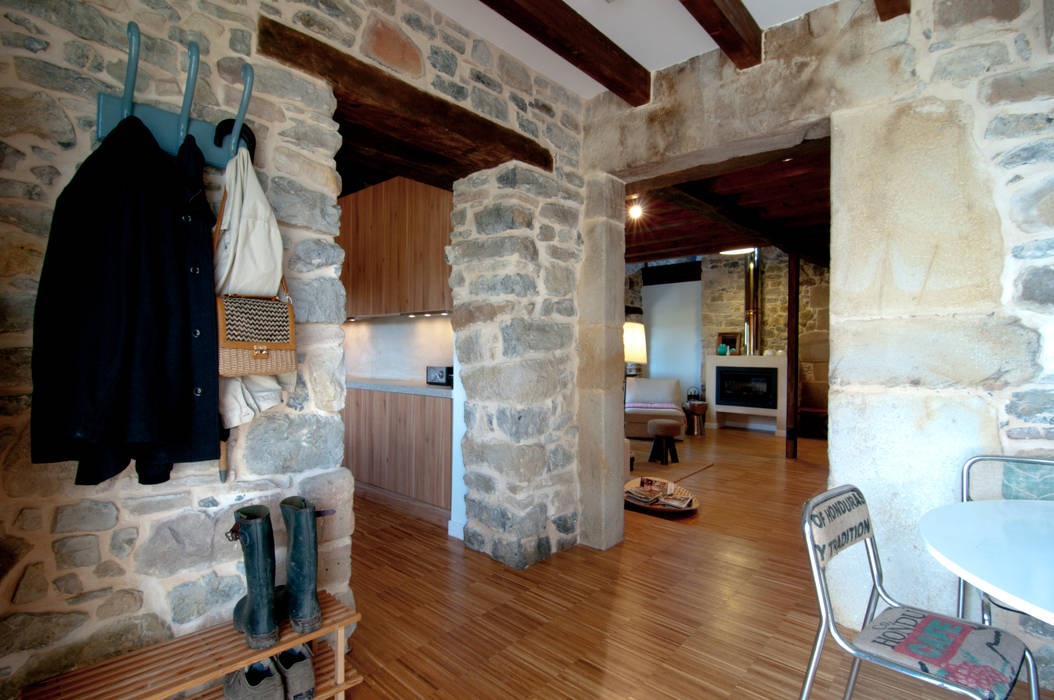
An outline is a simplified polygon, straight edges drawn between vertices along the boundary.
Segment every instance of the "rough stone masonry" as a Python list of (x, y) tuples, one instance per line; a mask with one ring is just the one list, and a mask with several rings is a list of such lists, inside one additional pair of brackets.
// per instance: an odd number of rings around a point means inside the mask
[[(337, 244), (340, 181), (332, 160), (342, 141), (332, 117), (336, 102), (329, 86), (255, 54), (257, 17), (270, 16), (385, 68), (420, 89), (432, 92), (535, 138), (553, 151), (557, 172), (543, 176), (558, 192), (539, 217), (552, 216), (551, 229), (576, 232), (582, 101), (418, 0), (346, 0), (309, 4), (287, 0), (0, 0), (0, 459), (3, 497), (0, 513), (0, 697), (10, 697), (23, 684), (105, 656), (227, 620), (244, 588), (238, 546), (223, 539), (235, 508), (254, 502), (269, 505), (277, 525), (280, 579), (285, 539), (276, 505), (286, 495), (301, 494), (338, 514), (320, 521), (320, 585), (351, 603), (349, 586), (353, 479), (343, 463), (343, 353), (344, 288), (338, 277), (344, 253)], [(97, 487), (74, 487), (72, 464), (29, 465), (28, 449), (32, 317), (36, 286), (55, 199), (94, 146), (96, 93), (121, 94), (127, 56), (126, 23), (137, 21), (143, 36), (135, 100), (178, 112), (186, 77), (186, 45), (195, 40), (202, 54), (191, 116), (214, 123), (232, 116), (242, 94), (241, 63), (252, 63), (256, 80), (247, 120), (257, 139), (255, 166), (282, 229), (286, 276), (294, 299), (300, 365), (297, 385), (284, 404), (234, 432), (229, 448), (231, 480), (219, 484), (216, 463), (178, 464), (169, 483), (148, 489), (126, 474)], [(574, 401), (564, 390), (522, 412), (495, 406), (494, 425), (518, 443), (545, 442), (546, 462), (567, 481), (567, 494), (547, 504), (545, 532), (552, 533), (551, 550), (567, 546), (575, 538), (574, 426), (566, 420)], [(508, 319), (500, 334), (510, 353), (528, 356), (542, 344), (566, 344), (565, 355), (573, 358), (574, 324), (575, 243), (556, 239), (541, 244), (548, 270), (535, 282), (547, 297), (546, 313), (565, 325), (543, 330), (541, 318)], [(537, 412), (547, 406), (555, 410), (556, 440), (535, 434), (550, 425)], [(509, 493), (488, 502), (509, 501), (508, 512), (523, 512), (524, 493)], [(219, 173), (210, 170), (206, 179), (214, 209), (220, 194)], [(507, 297), (500, 284), (477, 292)]]
[[(740, 72), (720, 53), (712, 52), (655, 73), (653, 101), (631, 110), (609, 95), (600, 95), (587, 105), (584, 167), (638, 179), (831, 135), (830, 398), (830, 481), (857, 484), (868, 498), (887, 562), (886, 583), (902, 599), (935, 610), (954, 609), (955, 578), (917, 545), (917, 519), (929, 509), (958, 498), (959, 468), (971, 455), (1001, 453), (1054, 457), (1054, 339), (1052, 335), (1054, 238), (1054, 111), (1054, 2), (1014, 0), (911, 2), (911, 12), (882, 23), (868, 0), (842, 0), (765, 31), (763, 63)], [(832, 588), (836, 611), (848, 623), (859, 623), (869, 584), (865, 572), (849, 572)], [(1054, 688), (1054, 633), (1029, 623), (1026, 637), (1039, 660), (1044, 686)]]
[(462, 444), (467, 493), (465, 544), (515, 568), (524, 568), (577, 542), (579, 512), (576, 453), (577, 447), (575, 380), (578, 308), (574, 299), (581, 267), (583, 240), (578, 226), (583, 198), (579, 188), (558, 181), (554, 176), (522, 163), (511, 163), (455, 182), (452, 242), (447, 249), (454, 303), (455, 345), (467, 398), (465, 405), (466, 432)]

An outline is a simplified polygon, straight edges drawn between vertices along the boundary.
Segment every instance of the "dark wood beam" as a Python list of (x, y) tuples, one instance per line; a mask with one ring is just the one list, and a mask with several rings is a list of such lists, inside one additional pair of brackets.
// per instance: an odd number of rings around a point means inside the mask
[(749, 208), (762, 219), (769, 218), (794, 217), (821, 214), (831, 211), (829, 198), (821, 196), (817, 197), (810, 196), (800, 200), (776, 200), (763, 204), (756, 205)]
[(790, 253), (788, 261), (788, 298), (787, 321), (786, 436), (785, 457), (790, 458), (797, 458), (797, 452), (799, 359), (799, 341), (800, 260), (796, 253)]
[(752, 246), (766, 246), (769, 242), (747, 237), (734, 233), (713, 234), (687, 230), (675, 232), (671, 235), (635, 235), (626, 237), (626, 249), (636, 251), (646, 248), (681, 248), (687, 246), (708, 247), (720, 247), (724, 249), (732, 247), (742, 247), (748, 244)]
[(875, 0), (876, 8), (881, 21), (885, 21), (901, 15), (910, 13), (911, 4), (911, 0)]
[(829, 181), (830, 165), (829, 152), (815, 152), (801, 156), (781, 159), (762, 165), (718, 176), (712, 180), (711, 191), (716, 194), (731, 194), (791, 184), (802, 179), (810, 179), (819, 176)]
[[(671, 248), (651, 248), (639, 251), (627, 252), (625, 259), (626, 263), (646, 262), (698, 255), (715, 254), (731, 247), (740, 247), (727, 245), (719, 247), (715, 246), (708, 246), (701, 242), (695, 245), (687, 245)], [(751, 243), (744, 243), (741, 247), (753, 247)]]
[[(365, 187), (395, 176), (401, 176), (451, 191), (453, 182), (475, 172), (468, 169), (464, 161), (444, 157), (424, 148), (409, 144), (387, 134), (380, 133), (357, 124), (342, 122), (339, 130), (344, 143), (334, 157), (342, 179), (342, 196), (362, 188), (348, 174), (363, 175)], [(386, 173), (388, 177), (377, 179), (376, 172)]]
[(770, 201), (774, 198), (792, 198), (806, 193), (811, 196), (826, 195), (829, 199), (829, 173), (825, 171), (813, 177), (800, 177), (783, 184), (766, 187), (761, 187), (736, 195), (734, 199), (737, 206), (749, 206)]
[(734, 158), (716, 163), (709, 163), (662, 175), (626, 183), (626, 195), (645, 193), (653, 190), (666, 188), (683, 183), (706, 179), (770, 163), (774, 160), (793, 159), (813, 153), (823, 153), (825, 158), (829, 159), (830, 145), (830, 137), (804, 141), (789, 148), (752, 154)]
[(724, 215), (714, 206), (676, 188), (670, 188), (651, 192), (650, 196), (654, 199), (658, 199), (675, 205), (685, 210), (701, 214), (710, 221), (724, 228), (755, 238), (766, 238), (759, 232), (744, 226)]
[(680, 0), (682, 4), (704, 28), (728, 57), (738, 68), (743, 69), (759, 64), (762, 59), (762, 31), (748, 10), (740, 0)]
[(453, 103), (418, 89), (389, 73), (267, 17), (261, 17), (258, 26), (258, 49), (260, 54), (327, 81), (333, 88), (338, 104), (334, 118), (339, 122), (356, 124), (415, 147), (426, 149), (441, 158), (463, 163), (468, 172), (490, 168), (511, 160), (519, 160), (552, 172), (553, 162), (551, 153), (536, 141)]
[(640, 106), (650, 101), (651, 85), (651, 73), (562, 0), (481, 0), (486, 5), (633, 106)]
[(687, 230), (710, 234), (727, 230), (727, 228), (703, 215), (680, 209), (677, 213), (646, 220), (627, 221), (625, 228), (627, 235), (648, 234), (661, 234), (668, 231)]
[(701, 261), (679, 263), (647, 267), (642, 268), (642, 286), (648, 286), (701, 280)]

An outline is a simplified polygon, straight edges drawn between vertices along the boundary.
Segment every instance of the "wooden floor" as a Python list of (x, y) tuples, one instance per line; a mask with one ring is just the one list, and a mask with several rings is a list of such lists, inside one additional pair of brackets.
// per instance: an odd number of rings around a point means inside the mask
[[(365, 675), (365, 683), (348, 694), (356, 700), (376, 698), (791, 698), (798, 695), (819, 617), (799, 529), (800, 507), (808, 497), (827, 488), (826, 442), (802, 439), (797, 460), (784, 459), (784, 441), (760, 433), (726, 429), (677, 443), (682, 463), (714, 464), (681, 482), (700, 497), (699, 515), (675, 521), (626, 511), (625, 542), (604, 552), (577, 546), (519, 573), (467, 548), (440, 528), (357, 498), (351, 582), (363, 620), (350, 641), (349, 663)], [(860, 700), (957, 697), (900, 675), (864, 665), (853, 697)], [(841, 698), (848, 669), (847, 656), (829, 640), (812, 698)], [(1019, 683), (1011, 698), (1028, 698), (1027, 683)], [(647, 452), (647, 443), (634, 440), (634, 451)]]

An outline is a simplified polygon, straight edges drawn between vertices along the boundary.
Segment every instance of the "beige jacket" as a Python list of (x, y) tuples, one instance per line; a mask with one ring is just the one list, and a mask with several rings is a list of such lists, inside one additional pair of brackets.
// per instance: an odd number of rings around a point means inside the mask
[[(228, 162), (224, 176), (226, 198), (214, 261), (216, 294), (275, 295), (278, 291), (282, 275), (282, 242), (276, 219), (256, 176), (247, 148), (240, 148), (238, 154)], [(231, 428), (251, 421), (257, 414), (282, 402), (282, 390), (291, 391), (296, 383), (296, 372), (276, 376), (220, 377), (219, 409), (224, 427)]]

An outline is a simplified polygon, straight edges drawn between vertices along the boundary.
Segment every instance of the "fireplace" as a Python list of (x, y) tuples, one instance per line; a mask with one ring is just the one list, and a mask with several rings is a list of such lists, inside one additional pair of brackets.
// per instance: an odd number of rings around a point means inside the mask
[(730, 427), (773, 432), (778, 438), (786, 435), (787, 394), (786, 387), (786, 354), (763, 355), (740, 355), (728, 356), (708, 355), (705, 364), (707, 401), (710, 407), (707, 414), (707, 427)]
[(776, 367), (732, 366), (720, 366), (716, 366), (716, 403), (722, 405), (770, 409), (776, 409), (778, 396), (778, 371)]

